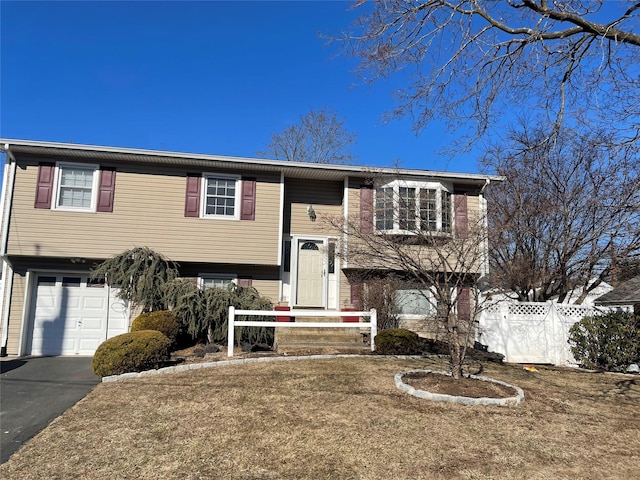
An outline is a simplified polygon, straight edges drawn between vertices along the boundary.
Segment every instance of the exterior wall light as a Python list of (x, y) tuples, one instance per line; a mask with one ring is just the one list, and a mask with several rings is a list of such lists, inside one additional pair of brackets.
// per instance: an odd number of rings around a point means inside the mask
[(314, 222), (316, 221), (316, 214), (314, 209), (312, 205), (310, 204), (307, 208), (307, 214), (308, 214), (311, 221)]

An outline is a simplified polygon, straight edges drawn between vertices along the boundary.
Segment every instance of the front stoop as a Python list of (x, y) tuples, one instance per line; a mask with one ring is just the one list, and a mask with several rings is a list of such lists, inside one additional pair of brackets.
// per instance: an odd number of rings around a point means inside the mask
[[(368, 332), (357, 327), (351, 328), (288, 328), (283, 326), (275, 329), (275, 336), (274, 345), (278, 353), (363, 353), (371, 349), (368, 342)], [(339, 317), (298, 317), (296, 323), (309, 322), (338, 323), (343, 320)]]

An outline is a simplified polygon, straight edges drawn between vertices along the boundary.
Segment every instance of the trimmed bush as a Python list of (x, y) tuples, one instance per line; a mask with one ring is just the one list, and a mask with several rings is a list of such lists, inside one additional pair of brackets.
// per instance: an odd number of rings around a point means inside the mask
[(171, 311), (165, 310), (161, 310), (140, 314), (132, 323), (131, 328), (131, 332), (146, 330), (154, 330), (162, 333), (173, 342), (174, 344), (180, 332), (181, 325), (177, 318)]
[(581, 366), (592, 369), (611, 371), (619, 371), (625, 369), (629, 364), (640, 362), (640, 318), (629, 313), (614, 312), (602, 315), (587, 316), (572, 326), (569, 331), (569, 343), (574, 357)]
[(95, 352), (92, 363), (93, 371), (101, 377), (131, 372), (138, 372), (159, 367), (170, 359), (170, 350), (171, 340), (159, 331), (151, 330), (138, 330), (111, 338), (102, 343)]
[(422, 353), (422, 349), (420, 343), (418, 335), (410, 330), (398, 328), (399, 329), (388, 329), (380, 331), (375, 337), (375, 351), (380, 354), (389, 355), (417, 355)]

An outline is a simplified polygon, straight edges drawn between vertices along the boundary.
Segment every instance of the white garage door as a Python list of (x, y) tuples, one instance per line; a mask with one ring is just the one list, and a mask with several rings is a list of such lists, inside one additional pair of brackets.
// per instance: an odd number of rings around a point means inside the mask
[(27, 348), (27, 354), (36, 355), (92, 355), (100, 344), (106, 339), (128, 331), (128, 310), (124, 302), (115, 297), (114, 291), (102, 282), (89, 282), (88, 275), (72, 274), (40, 274), (35, 279), (35, 294), (32, 301), (31, 312), (30, 333)]

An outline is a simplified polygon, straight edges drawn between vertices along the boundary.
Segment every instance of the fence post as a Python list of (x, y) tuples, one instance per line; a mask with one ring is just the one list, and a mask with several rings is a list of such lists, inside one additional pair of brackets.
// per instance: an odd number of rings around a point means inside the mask
[(507, 339), (511, 337), (511, 322), (509, 322), (509, 304), (505, 302), (500, 305), (499, 316), (499, 321), (497, 325), (499, 330), (498, 332), (501, 344), (500, 343), (501, 350), (493, 350), (499, 352), (504, 353), (505, 357), (504, 360), (509, 363), (510, 359), (510, 352), (509, 352)]
[(370, 309), (370, 321), (371, 325), (370, 332), (370, 339), (371, 351), (373, 352), (375, 349), (375, 337), (377, 334), (377, 312), (375, 308)]
[(233, 357), (234, 341), (234, 335), (235, 325), (234, 327), (235, 319), (235, 306), (229, 306), (228, 330), (228, 346), (227, 357)]

